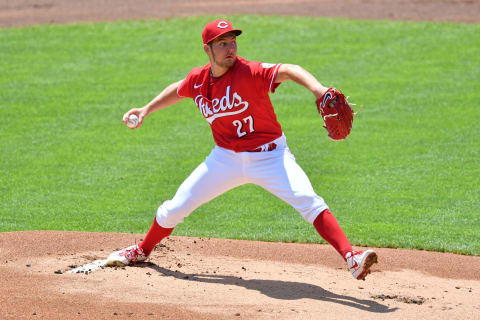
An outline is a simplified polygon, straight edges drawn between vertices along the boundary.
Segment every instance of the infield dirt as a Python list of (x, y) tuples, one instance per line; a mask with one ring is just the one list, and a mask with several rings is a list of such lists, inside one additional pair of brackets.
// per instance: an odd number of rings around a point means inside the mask
[(359, 19), (383, 19), (427, 21), (478, 22), (480, 18), (480, 0), (258, 0), (239, 0), (235, 1), (213, 0), (165, 0), (161, 1), (151, 0), (84, 0), (80, 1), (68, 0), (0, 0), (0, 27), (19, 26), (28, 24), (51, 23), (63, 23), (89, 21), (109, 21), (123, 19), (154, 19), (197, 15), (234, 14), (291, 15), (310, 16), (347, 17)]
[(365, 281), (354, 280), (346, 269), (343, 260), (330, 246), (315, 244), (293, 244), (180, 237), (170, 237), (157, 247), (148, 262), (125, 268), (105, 268), (90, 273), (70, 274), (64, 273), (73, 268), (107, 256), (112, 251), (139, 241), (143, 235), (45, 231), (0, 233), (1, 315), (3, 319), (37, 318), (68, 319), (76, 318), (89, 319), (276, 319), (477, 319), (480, 312), (479, 294), (480, 290), (480, 257), (464, 256), (445, 253), (378, 248), (379, 262)]
[[(420, 251), (378, 248), (379, 262), (365, 281), (354, 281), (341, 258), (330, 246), (314, 244), (292, 244), (180, 237), (169, 237), (153, 252), (149, 262), (126, 268), (106, 268), (87, 274), (65, 274), (70, 269), (105, 257), (112, 251), (138, 242), (144, 235), (46, 231), (0, 232), (0, 319), (176, 319), (475, 319), (480, 319), (480, 257)], [(363, 19), (384, 19), (478, 23), (480, 19), (480, 0), (409, 0), (393, 1), (371, 0), (300, 0), (242, 0), (229, 3), (218, 0), (195, 1), (191, 0), (140, 1), (94, 0), (77, 1), (69, 0), (0, 0), (0, 27), (7, 27), (47, 23), (64, 23), (88, 21), (110, 21), (122, 19), (152, 19), (205, 14), (267, 14), (348, 17)]]

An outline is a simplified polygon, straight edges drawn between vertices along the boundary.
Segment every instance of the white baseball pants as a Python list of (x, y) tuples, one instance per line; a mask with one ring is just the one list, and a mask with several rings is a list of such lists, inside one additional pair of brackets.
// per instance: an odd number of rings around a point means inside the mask
[(156, 217), (158, 224), (165, 228), (172, 228), (183, 221), (196, 208), (229, 190), (241, 185), (249, 183), (257, 184), (289, 204), (301, 214), (305, 220), (312, 224), (318, 215), (328, 207), (323, 199), (315, 193), (307, 176), (295, 160), (286, 143), (285, 135), (273, 141), (277, 146), (276, 150), (261, 152), (236, 152), (216, 146), (204, 162), (199, 165), (181, 185), (172, 199), (164, 202), (158, 209)]

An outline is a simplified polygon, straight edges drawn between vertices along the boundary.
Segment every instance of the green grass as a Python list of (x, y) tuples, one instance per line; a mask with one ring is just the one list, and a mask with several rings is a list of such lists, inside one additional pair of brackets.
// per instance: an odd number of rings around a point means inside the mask
[[(281, 17), (233, 16), (231, 21), (245, 32), (238, 40), (239, 55), (251, 60), (299, 64), (314, 74), (325, 85), (343, 89), (352, 102), (365, 106), (356, 118), (351, 136), (343, 142), (333, 142), (327, 138), (309, 92), (293, 83), (282, 84), (272, 98), (278, 117), (288, 138), (289, 145), (317, 191), (326, 200), (353, 244), (359, 245), (412, 248), (480, 255), (480, 164), (480, 60), (480, 24), (424, 23)], [(199, 33), (211, 16), (155, 21), (137, 21), (91, 24), (59, 25), (0, 29), (0, 166), (0, 231), (40, 229), (128, 232), (143, 233), (147, 231), (161, 202), (171, 198), (182, 181), (205, 157), (213, 146), (210, 129), (190, 100), (161, 111), (146, 120), (141, 130), (130, 131), (120, 121), (123, 113), (132, 107), (144, 105), (168, 84), (184, 77), (191, 68), (206, 63)], [(257, 186), (246, 185), (229, 192), (201, 207), (175, 229), (174, 235), (181, 235), (294, 242), (319, 242), (323, 241), (295, 210)]]

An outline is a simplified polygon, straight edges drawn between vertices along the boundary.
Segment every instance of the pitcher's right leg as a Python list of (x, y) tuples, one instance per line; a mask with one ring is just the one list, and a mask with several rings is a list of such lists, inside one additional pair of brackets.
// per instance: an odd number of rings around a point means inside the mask
[(205, 161), (197, 167), (185, 181), (181, 185), (172, 199), (164, 202), (158, 209), (156, 217), (158, 224), (164, 228), (173, 228), (180, 223), (193, 211), (201, 205), (211, 200), (229, 190), (246, 182), (242, 172), (242, 164), (240, 156), (231, 151), (221, 148), (215, 147)]
[(112, 253), (107, 259), (107, 264), (111, 266), (122, 266), (146, 260), (156, 244), (172, 233), (175, 226), (180, 223), (193, 211), (198, 207), (227, 191), (246, 182), (243, 176), (241, 158), (233, 152), (217, 147), (215, 147), (205, 161), (197, 167), (181, 185), (177, 191), (173, 199), (166, 201), (158, 208), (156, 217), (146, 236), (140, 245), (134, 245)]

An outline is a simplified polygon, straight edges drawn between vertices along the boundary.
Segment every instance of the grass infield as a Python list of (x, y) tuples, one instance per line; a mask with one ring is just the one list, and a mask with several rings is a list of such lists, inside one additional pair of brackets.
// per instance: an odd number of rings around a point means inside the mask
[[(341, 143), (329, 140), (314, 106), (314, 98), (307, 90), (293, 83), (283, 83), (271, 97), (290, 147), (318, 193), (326, 200), (353, 245), (412, 248), (480, 255), (480, 164), (480, 60), (478, 55), (480, 24), (425, 23), (282, 17), (234, 16), (230, 20), (245, 33), (238, 38), (238, 55), (251, 60), (299, 64), (312, 73), (325, 85), (339, 88), (350, 97), (350, 101), (364, 107), (356, 118), (351, 136)], [(168, 20), (40, 26), (0, 29), (0, 152), (0, 231), (39, 229), (101, 231), (143, 233), (147, 231), (161, 202), (171, 198), (182, 181), (208, 154), (213, 146), (210, 129), (190, 99), (147, 118), (142, 129), (131, 131), (121, 123), (122, 114), (131, 107), (144, 105), (170, 83), (184, 77), (192, 67), (203, 65), (207, 60), (202, 48), (200, 32), (212, 16)], [(319, 242), (323, 241), (293, 208), (256, 186), (247, 185), (233, 190), (202, 206), (174, 230), (175, 235), (295, 242)]]

